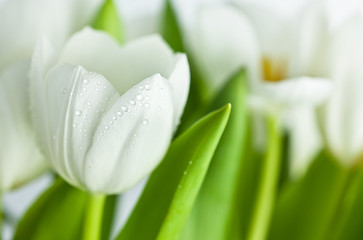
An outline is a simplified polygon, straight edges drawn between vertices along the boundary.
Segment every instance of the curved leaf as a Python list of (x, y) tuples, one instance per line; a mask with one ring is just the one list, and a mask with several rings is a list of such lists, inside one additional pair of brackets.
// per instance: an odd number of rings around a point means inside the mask
[(151, 176), (134, 210), (124, 228), (116, 239), (118, 240), (131, 239), (157, 239), (161, 240), (168, 239), (176, 239), (180, 234), (187, 219), (204, 178), (211, 160), (228, 120), (230, 112), (230, 104), (208, 115), (196, 123), (188, 130), (174, 141), (160, 166), (154, 172)]
[(57, 179), (54, 183), (31, 207), (20, 222), (15, 233), (14, 240), (21, 240), (25, 239), (30, 240), (46, 240), (51, 239), (55, 240), (72, 239), (79, 239), (81, 232), (82, 219), (84, 214), (85, 206), (87, 199), (87, 194), (70, 186), (61, 179)]

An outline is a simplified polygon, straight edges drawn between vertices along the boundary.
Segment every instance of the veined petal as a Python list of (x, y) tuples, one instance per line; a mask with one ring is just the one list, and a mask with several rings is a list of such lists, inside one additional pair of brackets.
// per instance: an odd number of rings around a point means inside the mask
[(115, 193), (124, 191), (134, 185), (149, 174), (151, 170), (158, 165), (166, 151), (171, 139), (174, 128), (173, 92), (170, 83), (158, 74), (146, 79), (129, 90), (115, 103), (102, 119), (93, 137), (93, 143), (88, 152), (86, 161), (84, 166), (85, 176), (85, 184), (90, 191), (97, 192)]
[(11, 189), (37, 176), (46, 169), (47, 165), (39, 149), (31, 122), (28, 106), (28, 92), (29, 82), (27, 77), (27, 73), (29, 68), (29, 60), (25, 60), (17, 63), (6, 68), (0, 75), (0, 130), (1, 134), (0, 143), (0, 192)]
[[(72, 36), (66, 45), (61, 55), (60, 62), (65, 62), (80, 65), (91, 71), (97, 72), (103, 75), (108, 79), (121, 95), (133, 86), (140, 82), (144, 79), (156, 73), (159, 73), (166, 78), (169, 78), (176, 62), (173, 52), (159, 36), (155, 35), (144, 37), (129, 43), (123, 46), (119, 46), (117, 42), (105, 33), (88, 28), (86, 28)], [(121, 75), (123, 79), (119, 79)]]
[(103, 0), (64, 0), (60, 1), (32, 0), (25, 1), (19, 0), (9, 0), (0, 6), (0, 30), (1, 34), (0, 43), (0, 50), (1, 54), (0, 61), (0, 69), (18, 60), (31, 56), (34, 47), (39, 39), (44, 35), (51, 39), (53, 43), (56, 47), (60, 47), (70, 34), (89, 22), (93, 17)]
[(190, 73), (187, 58), (185, 54), (177, 54), (177, 58), (175, 66), (169, 78), (169, 81), (172, 86), (173, 90), (174, 113), (174, 118), (175, 126), (178, 125), (186, 103), (187, 101), (189, 91), (190, 79)]
[(229, 6), (215, 6), (202, 8), (195, 23), (189, 33), (190, 38), (189, 42), (189, 46), (198, 66), (211, 89), (215, 92), (220, 89), (227, 79), (236, 71), (242, 67), (247, 67), (249, 78), (252, 84), (256, 84), (260, 79), (260, 54), (258, 45), (258, 41), (252, 26), (248, 19), (240, 12), (234, 8)]
[(47, 91), (46, 89), (47, 113), (47, 117), (49, 126), (47, 140), (52, 141), (50, 151), (53, 164), (59, 171), (62, 176), (70, 182), (77, 186), (83, 186), (85, 157), (92, 143), (92, 138), (102, 116), (118, 99), (119, 95), (110, 83), (103, 76), (96, 73), (86, 71), (83, 67), (66, 64), (64, 65), (57, 65), (50, 70), (46, 77)]

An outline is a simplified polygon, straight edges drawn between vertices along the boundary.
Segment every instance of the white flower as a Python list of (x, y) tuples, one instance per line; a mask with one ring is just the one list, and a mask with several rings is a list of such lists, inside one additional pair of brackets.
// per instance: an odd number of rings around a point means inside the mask
[(332, 96), (324, 107), (320, 113), (321, 121), (321, 127), (323, 131), (327, 145), (336, 158), (346, 167), (361, 164), (363, 159), (363, 93), (363, 32), (363, 16), (358, 14), (347, 18), (341, 26), (331, 31), (331, 39), (328, 53), (326, 57), (331, 60), (330, 62), (328, 75), (333, 79), (334, 86)]
[[(280, 11), (280, 8), (274, 8), (265, 3), (247, 3), (242, 5), (240, 9), (232, 6), (224, 5), (207, 6), (201, 9), (194, 23), (187, 26), (185, 30), (189, 37), (187, 42), (193, 58), (211, 86), (212, 92), (216, 92), (235, 71), (242, 67), (246, 67), (249, 82), (253, 96), (254, 105), (269, 111), (278, 109), (285, 121), (284, 127), (291, 133), (292, 149), (290, 158), (291, 174), (295, 176), (301, 175), (316, 152), (320, 147), (320, 136), (316, 126), (315, 111), (316, 106), (322, 103), (321, 96), (326, 100), (330, 88), (329, 80), (320, 78), (311, 78), (308, 73), (301, 72), (300, 57), (297, 47), (303, 45), (298, 37), (301, 30), (301, 21), (304, 8), (298, 9), (293, 13)], [(264, 147), (265, 138), (259, 135), (258, 145)]]
[(150, 36), (129, 43), (122, 47), (106, 34), (87, 28), (71, 37), (58, 57), (52, 52), (50, 46), (44, 41), (38, 46), (33, 59), (31, 71), (34, 117), (47, 156), (55, 170), (65, 179), (72, 184), (92, 192), (113, 193), (120, 193), (131, 187), (148, 175), (160, 162), (168, 147), (172, 136), (177, 126), (187, 98), (189, 87), (189, 68), (185, 54), (174, 54), (159, 36)]
[(37, 176), (46, 169), (47, 165), (42, 156), (36, 142), (35, 133), (31, 123), (29, 108), (29, 83), (27, 75), (29, 70), (31, 56), (36, 41), (42, 34), (46, 34), (57, 40), (58, 46), (69, 35), (92, 18), (101, 2), (100, 0), (88, 1), (63, 0), (59, 1), (33, 0), (24, 1), (20, 0), (10, 0), (0, 3), (0, 30), (1, 34), (0, 43), (0, 130), (1, 134), (0, 143), (0, 192), (7, 191), (23, 184)]

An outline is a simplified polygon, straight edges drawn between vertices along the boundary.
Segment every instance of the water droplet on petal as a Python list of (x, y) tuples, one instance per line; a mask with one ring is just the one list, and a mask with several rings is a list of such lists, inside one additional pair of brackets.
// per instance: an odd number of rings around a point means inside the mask
[(109, 126), (107, 125), (105, 125), (105, 129), (108, 130), (109, 128)]
[(121, 111), (118, 111), (117, 114), (118, 116), (122, 116), (123, 115)]
[(117, 120), (117, 117), (115, 116), (112, 117), (113, 120)]
[(148, 103), (146, 103), (144, 104), (145, 108), (149, 108), (150, 104)]
[(146, 125), (150, 122), (146, 119), (144, 119), (142, 122), (143, 125)]
[(89, 82), (89, 80), (88, 79), (84, 79), (83, 82), (83, 83), (88, 84)]
[(151, 89), (151, 85), (150, 84), (146, 84), (145, 87), (146, 90), (150, 90)]
[(141, 90), (144, 90), (144, 87), (143, 86), (139, 86), (140, 91)]
[(77, 126), (77, 124), (75, 123), (73, 123), (73, 127), (76, 128)]
[(79, 110), (76, 110), (75, 112), (76, 116), (81, 116), (82, 114), (83, 113)]
[(128, 108), (127, 106), (121, 106), (121, 110), (125, 112), (129, 109)]
[(140, 94), (136, 96), (136, 98), (138, 101), (142, 101), (143, 100), (143, 96)]
[(137, 103), (133, 100), (131, 100), (129, 101), (131, 105), (135, 105)]

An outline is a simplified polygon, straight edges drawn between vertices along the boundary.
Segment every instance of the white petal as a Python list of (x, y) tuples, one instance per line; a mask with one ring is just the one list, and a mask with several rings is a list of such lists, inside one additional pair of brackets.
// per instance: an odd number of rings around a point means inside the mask
[(51, 39), (55, 46), (59, 47), (66, 39), (70, 34), (89, 22), (93, 17), (103, 0), (66, 0), (58, 1), (36, 0), (11, 0), (5, 2), (0, 9), (0, 17), (1, 15), (0, 28), (1, 35), (0, 42), (0, 69), (9, 64), (15, 61), (31, 56), (34, 47), (39, 39), (44, 35)]
[(1, 134), (0, 143), (0, 191), (8, 190), (24, 183), (35, 177), (45, 170), (47, 166), (37, 144), (34, 130), (32, 126), (29, 112), (28, 99), (29, 95), (28, 92), (29, 82), (27, 77), (27, 73), (29, 68), (29, 61), (22, 61), (7, 68), (1, 73), (0, 78), (0, 130)]
[(269, 58), (276, 58), (283, 59), (290, 62), (290, 52), (294, 50), (298, 28), (299, 18), (307, 1), (302, 2), (301, 0), (299, 4), (295, 1), (287, 2), (282, 0), (278, 1), (254, 1), (250, 2), (242, 1), (240, 3), (242, 11), (250, 18), (253, 25), (257, 32), (263, 54)]
[(250, 81), (253, 85), (260, 80), (260, 54), (256, 35), (251, 24), (245, 16), (234, 8), (225, 6), (215, 6), (203, 8), (200, 13), (196, 23), (193, 24), (194, 28), (189, 31), (189, 47), (193, 57), (200, 70), (207, 82), (209, 87), (215, 92), (222, 87), (231, 75), (241, 67), (246, 66), (248, 71)]
[(119, 95), (109, 82), (102, 76), (96, 73), (88, 72), (83, 67), (67, 65), (57, 65), (49, 71), (46, 78), (47, 86), (47, 92), (46, 101), (48, 102), (47, 109), (47, 117), (49, 126), (47, 139), (44, 140), (51, 142), (50, 157), (55, 167), (65, 179), (77, 186), (84, 187), (84, 167), (87, 151), (92, 144), (93, 137), (100, 120), (105, 112), (117, 101)]
[(178, 54), (175, 66), (169, 78), (170, 84), (172, 85), (173, 91), (174, 112), (175, 126), (178, 125), (186, 103), (187, 101), (189, 91), (190, 79), (190, 73), (187, 58), (185, 54)]
[(86, 162), (84, 166), (85, 175), (85, 183), (88, 189), (94, 192), (98, 192), (113, 193), (122, 192), (131, 187), (145, 177), (158, 165), (166, 151), (170, 142), (174, 128), (174, 121), (172, 88), (168, 81), (159, 75), (155, 75), (146, 79), (125, 93), (112, 107), (102, 119), (94, 135), (93, 143), (88, 153)]
[(320, 133), (317, 124), (316, 113), (314, 108), (310, 106), (302, 106), (304, 107), (299, 107), (288, 110), (284, 115), (284, 124), (287, 128), (290, 134), (289, 163), (289, 173), (292, 178), (297, 179), (301, 177), (306, 171), (310, 165), (314, 158), (318, 152), (322, 147), (322, 141)]
[(161, 12), (163, 7), (163, 0), (152, 1), (148, 0), (128, 1), (130, 0), (123, 0), (119, 1), (114, 1), (122, 17), (123, 25), (125, 31), (126, 39), (129, 40), (135, 39), (143, 36), (156, 33), (160, 31)]
[(322, 114), (323, 124), (323, 129), (330, 148), (336, 156), (343, 164), (348, 166), (353, 164), (362, 157), (363, 137), (363, 97), (362, 93), (363, 89), (363, 73), (362, 69), (363, 61), (363, 48), (362, 44), (363, 38), (363, 18), (360, 16), (349, 19), (339, 30), (334, 33), (332, 40), (332, 70), (331, 75), (334, 82), (334, 87), (332, 96), (329, 101)]
[(265, 82), (262, 87), (262, 91), (260, 94), (267, 98), (271, 102), (275, 104), (287, 106), (300, 105), (308, 105), (317, 106), (322, 104), (329, 96), (331, 92), (332, 86), (331, 81), (327, 79), (316, 78), (302, 77), (297, 78), (293, 78), (274, 83), (272, 82)]
[(91, 71), (98, 72), (107, 78), (113, 85), (121, 95), (133, 86), (156, 73), (159, 73), (166, 78), (169, 78), (176, 61), (172, 51), (160, 37), (156, 35), (146, 37), (130, 42), (122, 47), (112, 38), (108, 34), (88, 28), (87, 27), (73, 36), (68, 42), (65, 47), (59, 62), (65, 62), (80, 65)]
[(329, 42), (331, 37), (329, 33), (326, 19), (321, 1), (315, 1), (306, 11), (298, 27), (299, 29), (297, 47), (292, 52), (293, 56), (291, 60), (292, 64), (290, 70), (292, 75), (296, 76), (301, 75), (306, 75), (318, 77), (328, 76), (329, 64), (330, 58), (328, 54), (329, 48)]

